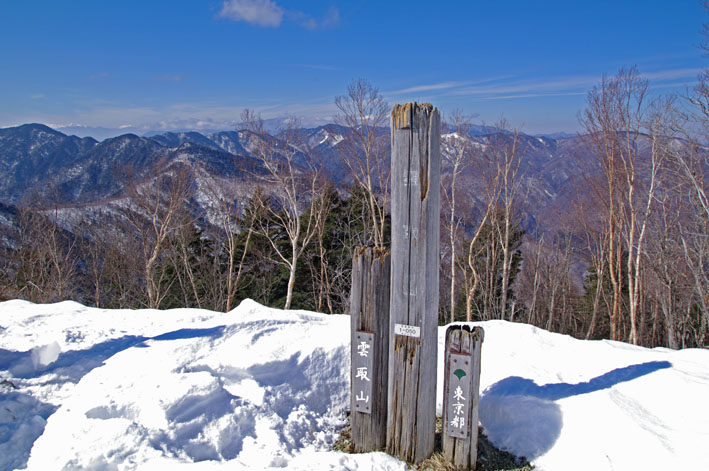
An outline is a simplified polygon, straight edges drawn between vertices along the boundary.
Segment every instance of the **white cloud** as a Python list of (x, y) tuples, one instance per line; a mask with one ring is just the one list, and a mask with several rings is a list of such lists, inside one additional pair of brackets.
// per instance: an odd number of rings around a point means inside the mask
[(220, 11), (219, 16), (236, 21), (242, 21), (264, 27), (279, 27), (283, 19), (284, 11), (280, 6), (269, 0), (228, 0), (223, 3)]
[(307, 30), (319, 30), (333, 27), (339, 24), (340, 17), (339, 10), (332, 5), (320, 21), (307, 13), (297, 10), (286, 10), (271, 0), (225, 0), (218, 16), (235, 21), (241, 21), (264, 27), (279, 27), (284, 19), (296, 23)]

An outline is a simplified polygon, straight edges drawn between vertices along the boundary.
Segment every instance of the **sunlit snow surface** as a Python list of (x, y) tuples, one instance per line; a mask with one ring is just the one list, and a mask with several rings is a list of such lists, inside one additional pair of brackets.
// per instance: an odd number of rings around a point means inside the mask
[[(0, 379), (11, 381), (0, 386), (0, 470), (23, 468), (38, 470), (67, 469), (290, 469), (405, 470), (406, 465), (382, 453), (351, 455), (328, 451), (345, 419), (349, 393), (349, 317), (270, 309), (247, 300), (229, 314), (192, 309), (164, 311), (91, 309), (69, 301), (47, 306), (18, 301), (0, 302)], [(609, 341), (581, 341), (521, 324), (494, 321), (478, 324), (484, 327), (480, 420), (495, 445), (528, 458), (542, 470), (630, 470), (700, 469), (709, 462), (709, 350), (649, 350)], [(444, 328), (439, 329), (439, 365), (442, 358)], [(439, 414), (442, 370), (439, 366)]]

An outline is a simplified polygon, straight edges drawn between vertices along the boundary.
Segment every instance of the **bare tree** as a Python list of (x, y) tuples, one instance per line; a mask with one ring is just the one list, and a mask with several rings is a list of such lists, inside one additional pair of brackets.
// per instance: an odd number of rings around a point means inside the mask
[(519, 281), (519, 289), (520, 297), (528, 299), (527, 306), (527, 316), (526, 323), (532, 325), (538, 325), (540, 317), (537, 312), (538, 308), (538, 301), (541, 289), (542, 278), (541, 273), (544, 236), (542, 234), (538, 241), (528, 241), (522, 247), (525, 262), (521, 274)]
[(181, 206), (175, 218), (177, 222), (173, 237), (168, 238), (169, 245), (168, 256), (171, 260), (172, 266), (183, 298), (182, 306), (202, 308), (202, 296), (198, 287), (197, 276), (195, 272), (201, 264), (202, 253), (197, 250), (193, 246), (199, 236), (194, 223), (194, 219)]
[[(688, 219), (680, 222), (681, 234), (680, 241), (693, 282), (696, 295), (696, 302), (700, 309), (700, 325), (697, 337), (700, 345), (705, 344), (709, 328), (709, 277), (706, 268), (709, 257), (709, 199), (707, 189), (708, 182), (709, 156), (706, 146), (709, 136), (709, 70), (704, 70), (698, 77), (698, 82), (692, 93), (685, 97), (690, 107), (682, 112), (673, 127), (682, 138), (682, 145), (676, 144), (668, 148), (670, 158), (677, 168), (683, 185), (687, 189)], [(709, 26), (704, 24), (705, 41), (701, 48), (709, 52)], [(709, 9), (709, 4), (705, 3), (705, 9)]]
[(456, 110), (449, 116), (449, 122), (442, 125), (451, 128), (452, 132), (443, 135), (442, 157), (448, 170), (441, 180), (444, 207), (448, 212), (448, 219), (446, 224), (444, 221), (444, 227), (448, 234), (450, 268), (450, 289), (449, 293), (450, 311), (450, 322), (455, 322), (456, 298), (456, 270), (458, 262), (458, 246), (460, 242), (460, 231), (463, 220), (456, 212), (457, 206), (458, 190), (457, 185), (460, 174), (470, 165), (472, 157), (471, 152), (472, 144), (470, 140), (470, 131), (471, 127), (470, 118), (464, 115), (461, 110)]
[[(671, 107), (671, 101), (660, 100), (656, 102), (648, 121), (640, 124), (649, 133), (650, 145), (650, 166), (643, 165), (642, 157), (637, 150), (636, 144), (626, 146), (627, 152), (622, 152), (626, 185), (628, 214), (626, 242), (628, 253), (627, 263), (629, 303), (631, 327), (629, 341), (634, 344), (638, 344), (638, 313), (641, 293), (642, 267), (644, 245), (647, 229), (660, 176), (659, 174), (665, 158), (668, 141), (665, 131), (665, 119)], [(638, 89), (638, 100), (642, 100), (643, 89), (647, 87), (647, 83), (641, 80), (628, 85)], [(643, 186), (642, 170), (649, 171), (649, 181)], [(638, 136), (641, 128), (634, 131)], [(629, 80), (635, 80), (630, 75)], [(640, 101), (636, 106), (642, 106)], [(626, 135), (626, 142), (630, 139)]]
[(15, 286), (14, 295), (34, 302), (55, 302), (70, 298), (74, 293), (73, 287), (77, 273), (78, 251), (75, 237), (60, 226), (59, 219), (60, 207), (55, 203), (53, 209), (47, 210), (37, 206), (24, 206), (17, 209), (17, 237), (14, 255), (15, 261), (7, 268), (14, 273)]
[(349, 308), (351, 285), (351, 264), (356, 248), (367, 245), (367, 239), (362, 229), (371, 221), (367, 212), (364, 192), (361, 187), (355, 186), (345, 200), (334, 210), (338, 211), (332, 219), (333, 225), (331, 235), (333, 236), (332, 247), (338, 247), (338, 251), (331, 251), (328, 266), (329, 270), (330, 292), (334, 309), (340, 312), (349, 312)]
[(330, 274), (330, 269), (325, 244), (325, 237), (327, 229), (326, 223), (332, 207), (334, 194), (334, 189), (331, 183), (328, 182), (318, 191), (319, 195), (313, 200), (310, 211), (314, 213), (315, 229), (315, 240), (317, 248), (317, 270), (313, 277), (316, 282), (316, 303), (315, 308), (317, 312), (322, 312), (325, 304), (330, 314), (334, 313), (333, 305), (330, 293), (331, 289)]
[[(483, 145), (484, 152), (473, 152), (473, 164), (477, 173), (482, 176), (482, 186), (481, 191), (483, 199), (481, 200), (484, 208), (479, 219), (471, 224), (474, 229), (473, 235), (468, 245), (467, 254), (467, 267), (471, 272), (466, 271), (466, 320), (469, 322), (473, 320), (473, 303), (480, 284), (481, 277), (476, 262), (482, 251), (486, 252), (487, 263), (484, 265), (489, 268), (494, 265), (494, 254), (490, 253), (495, 249), (495, 245), (484, 245), (479, 243), (483, 231), (487, 226), (495, 213), (501, 189), (501, 168), (494, 159), (487, 147)], [(487, 304), (484, 309), (484, 319), (490, 318)], [(473, 195), (467, 195), (471, 200)]]
[[(239, 207), (237, 194), (234, 188), (233, 182), (222, 184), (214, 182), (207, 190), (215, 203), (219, 227), (221, 234), (219, 238), (223, 241), (227, 258), (227, 266), (224, 308), (227, 313), (233, 309), (237, 290), (239, 290), (246, 259), (259, 216), (256, 212), (257, 205), (246, 205), (243, 209)], [(263, 198), (258, 194), (255, 199), (259, 201)], [(237, 251), (242, 248), (240, 257)], [(240, 237), (244, 238), (242, 247)], [(256, 191), (261, 191), (257, 186)]]
[(182, 221), (178, 217), (181, 207), (189, 199), (192, 189), (192, 177), (187, 167), (179, 166), (166, 169), (163, 161), (157, 165), (156, 172), (157, 176), (147, 181), (135, 183), (128, 187), (129, 203), (130, 207), (126, 215), (132, 229), (138, 237), (142, 251), (142, 271), (148, 308), (159, 308), (174, 280), (167, 272), (167, 265), (162, 263), (168, 243), (168, 238), (174, 236)]
[[(517, 218), (516, 212), (520, 202), (520, 198), (524, 197), (520, 172), (523, 152), (520, 141), (520, 130), (515, 130), (508, 132), (509, 124), (503, 119), (497, 126), (501, 131), (490, 136), (486, 151), (489, 155), (489, 160), (494, 163), (495, 168), (494, 172), (499, 183), (498, 204), (501, 209), (501, 224), (495, 226), (500, 243), (503, 258), (501, 280), (501, 296), (498, 309), (500, 318), (505, 318), (508, 311), (508, 296), (513, 248), (511, 244), (512, 228)], [(514, 312), (509, 309), (509, 319), (513, 320)]]
[(47, 247), (44, 243), (45, 234), (49, 225), (47, 220), (37, 209), (26, 207), (20, 207), (17, 213), (17, 220), (18, 236), (14, 253), (16, 257), (15, 270), (15, 292), (17, 297), (34, 302), (48, 302), (53, 301), (53, 281), (51, 260), (47, 253)]
[(373, 231), (374, 247), (385, 247), (385, 221), (390, 188), (390, 166), (389, 161), (390, 143), (382, 128), (388, 124), (390, 107), (376, 88), (363, 78), (349, 83), (346, 95), (336, 97), (335, 103), (341, 114), (335, 119), (340, 124), (347, 127), (351, 135), (341, 145), (343, 159), (349, 168), (355, 183), (365, 190), (366, 200)]
[[(262, 206), (264, 216), (260, 220), (260, 233), (267, 237), (280, 263), (284, 264), (289, 270), (286, 299), (284, 309), (291, 309), (297, 266), (301, 256), (316, 232), (315, 212), (308, 210), (316, 194), (319, 177), (318, 172), (309, 165), (309, 153), (305, 146), (298, 122), (294, 119), (289, 120), (277, 139), (271, 137), (265, 132), (262, 117), (247, 109), (241, 114), (242, 121), (252, 134), (252, 151), (268, 172), (260, 177), (267, 189), (271, 198), (262, 202), (270, 201), (275, 203)], [(284, 251), (270, 236), (270, 223), (275, 223), (285, 231), (288, 239), (290, 252)], [(300, 217), (304, 214), (309, 216), (304, 220)]]
[(600, 85), (593, 88), (587, 95), (587, 107), (581, 117), (581, 122), (586, 132), (586, 139), (605, 177), (605, 189), (599, 196), (605, 203), (607, 213), (609, 272), (613, 293), (612, 309), (610, 315), (611, 339), (619, 339), (619, 318), (621, 313), (623, 236), (625, 236), (626, 259), (630, 300), (630, 342), (637, 342), (637, 313), (639, 269), (637, 243), (637, 204), (635, 200), (636, 189), (639, 184), (637, 171), (638, 151), (637, 142), (642, 129), (643, 117), (643, 103), (648, 87), (647, 81), (640, 78), (636, 68), (620, 70), (616, 77), (609, 78), (604, 76)]
[[(604, 289), (605, 275), (608, 268), (608, 239), (609, 235), (604, 224), (602, 212), (594, 200), (588, 201), (577, 201), (573, 211), (575, 225), (580, 228), (583, 251), (592, 270), (595, 275), (595, 287), (592, 299), (591, 315), (584, 339), (592, 339), (596, 328), (602, 300), (605, 295)], [(591, 182), (592, 186), (597, 186), (595, 182)]]
[[(674, 350), (683, 347), (685, 335), (683, 333), (685, 322), (683, 305), (691, 305), (693, 301), (691, 282), (681, 242), (682, 220), (686, 214), (681, 190), (673, 184), (667, 191), (660, 192), (656, 198), (657, 208), (651, 220), (652, 237), (648, 237), (646, 260), (650, 277), (647, 289), (648, 295), (653, 297), (660, 309), (663, 317), (665, 345)], [(653, 321), (653, 339), (659, 329), (659, 319)]]
[(77, 264), (77, 253), (76, 241), (73, 235), (66, 233), (59, 225), (59, 209), (56, 203), (54, 208), (48, 219), (47, 229), (43, 239), (47, 250), (47, 254), (51, 262), (53, 277), (53, 283), (56, 294), (56, 300), (62, 300), (67, 299), (70, 295), (72, 280), (76, 274)]
[(106, 307), (104, 293), (109, 268), (106, 253), (108, 249), (107, 245), (111, 239), (104, 227), (98, 224), (92, 223), (91, 218), (85, 218), (80, 223), (78, 227), (79, 231), (84, 236), (79, 247), (80, 252), (86, 266), (86, 274), (89, 279), (89, 283), (93, 292), (92, 300), (95, 307)]
[[(543, 259), (541, 265), (542, 271), (544, 275), (542, 282), (546, 296), (547, 319), (544, 328), (558, 332), (563, 332), (565, 327), (563, 319), (568, 312), (564, 305), (559, 309), (558, 303), (566, 304), (570, 287), (570, 280), (571, 246), (569, 237), (563, 237), (554, 241), (543, 253)], [(557, 311), (560, 312), (557, 318)]]

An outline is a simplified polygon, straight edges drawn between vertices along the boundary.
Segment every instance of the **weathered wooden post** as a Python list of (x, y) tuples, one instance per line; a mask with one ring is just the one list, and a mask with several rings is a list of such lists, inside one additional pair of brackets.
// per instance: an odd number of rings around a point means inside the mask
[(435, 437), (438, 292), (439, 286), (440, 163), (440, 114), (431, 104), (409, 103), (395, 106), (392, 112), (391, 205), (391, 304), (389, 362), (389, 399), (387, 433), (387, 452), (408, 462), (419, 463), (433, 454)]
[(351, 333), (351, 405), (350, 412), (351, 436), (355, 452), (365, 452), (384, 449), (386, 441), (388, 361), (389, 340), (390, 256), (388, 249), (358, 248), (353, 258), (352, 283), (350, 299)]
[(477, 456), (478, 421), (479, 415), (479, 393), (481, 358), (481, 348), (485, 333), (481, 327), (470, 328), (466, 325), (450, 325), (446, 331), (445, 350), (445, 361), (443, 407), (443, 454), (458, 469), (475, 469)]

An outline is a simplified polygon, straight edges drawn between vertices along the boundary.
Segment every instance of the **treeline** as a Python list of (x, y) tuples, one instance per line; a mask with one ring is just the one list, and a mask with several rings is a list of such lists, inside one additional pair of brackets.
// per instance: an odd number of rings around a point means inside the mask
[[(188, 186), (174, 180), (191, 180), (189, 169), (182, 167), (163, 174), (156, 182), (144, 183), (125, 205), (108, 205), (98, 213), (72, 221), (72, 231), (63, 230), (61, 220), (66, 226), (67, 209), (20, 207), (16, 216), (15, 246), (4, 253), (1, 283), (3, 299), (21, 298), (40, 303), (70, 299), (101, 308), (160, 308), (194, 307), (222, 311), (232, 310), (245, 297), (267, 305), (283, 307), (287, 296), (289, 269), (280, 256), (290, 257), (287, 231), (279, 223), (277, 214), (271, 220), (263, 210), (274, 202), (258, 190), (244, 208), (234, 204), (224, 216), (225, 227), (202, 223), (190, 215)], [(317, 204), (322, 206), (317, 232), (303, 249), (297, 267), (291, 307), (331, 313), (344, 312), (348, 304), (351, 256), (355, 246), (364, 242), (362, 195), (356, 191), (342, 195), (331, 186), (323, 187)], [(174, 189), (168, 193), (157, 191), (158, 187)], [(311, 219), (310, 214), (303, 214), (302, 219)]]
[[(641, 345), (677, 348), (707, 346), (709, 289), (709, 201), (706, 196), (707, 142), (709, 135), (709, 77), (704, 75), (692, 96), (648, 98), (648, 85), (634, 68), (605, 79), (589, 93), (581, 121), (584, 128), (573, 197), (559, 205), (553, 219), (538, 220), (533, 233), (526, 233), (522, 223), (530, 191), (524, 163), (526, 148), (521, 133), (502, 122), (495, 124), (502, 131), (472, 139), (470, 119), (458, 111), (448, 116), (442, 140), (440, 322), (500, 319), (523, 322), (581, 338), (619, 340)], [(208, 218), (191, 213), (196, 177), (186, 163), (162, 163), (154, 179), (129, 184), (125, 197), (73, 221), (68, 207), (19, 207), (15, 233), (1, 260), (0, 296), (42, 302), (70, 299), (105, 308), (154, 308), (193, 307), (229, 311), (247, 296), (269, 306), (347, 313), (352, 255), (357, 246), (389, 246), (389, 136), (385, 132), (390, 108), (376, 88), (360, 79), (335, 101), (349, 134), (336, 148), (348, 171), (348, 184), (336, 186), (323, 174), (322, 156), (309, 146), (295, 119), (274, 138), (265, 132), (261, 118), (247, 109), (241, 119), (255, 137), (249, 150), (263, 166), (252, 182), (213, 182), (206, 193), (212, 207)]]
[[(707, 346), (709, 289), (709, 208), (706, 191), (709, 149), (709, 83), (707, 74), (702, 75), (693, 95), (682, 97), (648, 95), (649, 83), (634, 69), (622, 69), (615, 77), (606, 77), (588, 93), (586, 108), (580, 116), (584, 132), (576, 157), (578, 170), (572, 195), (538, 223), (533, 234), (520, 235), (521, 208), (530, 191), (522, 163), (525, 150), (516, 130), (500, 133), (487, 138), (482, 149), (466, 140), (453, 138), (446, 156), (451, 170), (443, 182), (445, 242), (442, 298), (448, 320), (504, 319), (528, 323), (581, 338), (618, 340), (640, 345), (676, 348)], [(471, 190), (469, 183), (459, 189), (456, 170), (471, 165), (483, 183)], [(453, 128), (462, 136), (469, 122), (454, 115)], [(478, 198), (473, 211), (460, 204)]]

